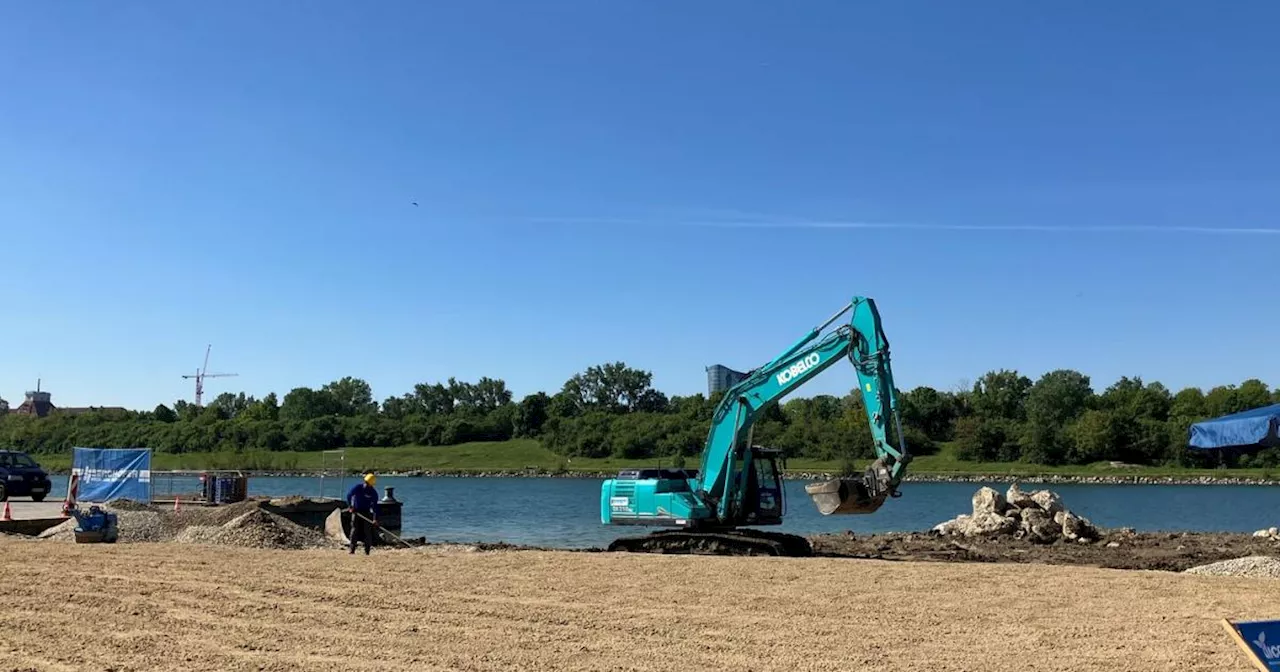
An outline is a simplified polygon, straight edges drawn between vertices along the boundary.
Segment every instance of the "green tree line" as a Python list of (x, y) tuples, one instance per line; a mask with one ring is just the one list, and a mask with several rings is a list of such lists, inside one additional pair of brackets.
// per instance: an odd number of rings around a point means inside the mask
[[(45, 454), (68, 453), (73, 446), (148, 447), (158, 452), (317, 451), (352, 446), (451, 445), (465, 442), (533, 438), (565, 457), (671, 458), (676, 465), (700, 452), (718, 398), (699, 394), (670, 397), (653, 387), (651, 372), (614, 362), (591, 367), (570, 377), (555, 393), (537, 392), (516, 400), (501, 379), (421, 383), (402, 395), (376, 401), (368, 382), (348, 376), (319, 388), (297, 387), (280, 398), (273, 392), (262, 398), (224, 392), (202, 409), (184, 401), (146, 411), (104, 410), (36, 418), (11, 412), (0, 415), (0, 445)], [(1255, 379), (1202, 391), (1192, 387), (1173, 393), (1161, 384), (1127, 376), (1098, 391), (1081, 372), (1065, 369), (1046, 372), (1035, 380), (1014, 370), (989, 371), (967, 389), (945, 391), (923, 386), (899, 393), (905, 441), (914, 454), (929, 454), (948, 442), (962, 460), (1065, 465), (1109, 460), (1148, 465), (1209, 466), (1221, 458), (1186, 449), (1188, 427), (1196, 421), (1280, 401), (1280, 392)], [(787, 456), (839, 461), (873, 456), (872, 443), (859, 393), (795, 397), (770, 409), (756, 425), (753, 442), (782, 449)], [(1280, 466), (1280, 451), (1266, 450), (1229, 458), (1234, 466)]]

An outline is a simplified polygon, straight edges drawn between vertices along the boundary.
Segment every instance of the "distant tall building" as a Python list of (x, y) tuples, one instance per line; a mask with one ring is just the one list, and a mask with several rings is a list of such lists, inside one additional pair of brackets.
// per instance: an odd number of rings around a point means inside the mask
[(747, 377), (747, 373), (740, 372), (720, 365), (714, 365), (706, 368), (708, 379), (708, 394), (711, 395), (719, 392), (726, 391)]

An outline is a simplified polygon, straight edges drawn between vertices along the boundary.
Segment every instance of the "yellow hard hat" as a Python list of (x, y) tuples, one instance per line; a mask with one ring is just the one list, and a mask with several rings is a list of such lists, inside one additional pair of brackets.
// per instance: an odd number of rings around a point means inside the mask
[(366, 473), (363, 480), (367, 484), (371, 486), (375, 485), (376, 481), (376, 476), (372, 473)]

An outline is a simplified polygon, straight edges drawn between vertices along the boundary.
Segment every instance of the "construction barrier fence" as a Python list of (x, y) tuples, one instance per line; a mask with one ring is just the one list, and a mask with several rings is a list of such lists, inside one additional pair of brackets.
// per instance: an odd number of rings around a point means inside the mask
[(152, 502), (151, 473), (151, 449), (114, 449), (75, 447), (73, 451), (72, 474), (78, 480), (76, 499), (80, 501), (100, 503), (118, 499), (125, 499), (145, 503)]

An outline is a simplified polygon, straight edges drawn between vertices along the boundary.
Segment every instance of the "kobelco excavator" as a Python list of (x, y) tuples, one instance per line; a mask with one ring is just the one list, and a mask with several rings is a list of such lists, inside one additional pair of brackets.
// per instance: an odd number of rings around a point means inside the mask
[[(610, 544), (609, 551), (805, 556), (813, 554), (808, 540), (801, 536), (750, 528), (781, 524), (785, 513), (785, 493), (775, 450), (752, 444), (754, 424), (769, 407), (846, 356), (854, 366), (872, 435), (876, 458), (863, 475), (806, 484), (806, 491), (822, 514), (862, 514), (876, 512), (887, 497), (901, 496), (897, 489), (910, 458), (904, 443), (889, 359), (889, 343), (882, 330), (878, 310), (871, 298), (854, 297), (849, 304), (771, 361), (747, 373), (727, 391), (715, 410), (701, 457), (700, 469), (628, 469), (603, 483), (601, 493), (601, 521), (608, 525), (639, 525), (668, 527), (645, 536), (619, 538)], [(886, 430), (891, 415), (900, 446), (890, 445)], [(850, 320), (822, 338), (822, 332), (847, 312)]]

